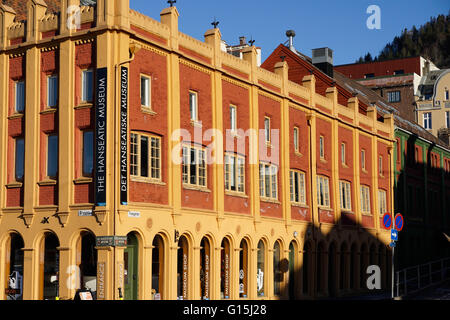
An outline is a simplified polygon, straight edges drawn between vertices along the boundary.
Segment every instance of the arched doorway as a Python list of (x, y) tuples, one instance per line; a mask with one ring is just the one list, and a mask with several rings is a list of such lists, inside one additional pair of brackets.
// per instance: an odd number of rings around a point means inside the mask
[(165, 272), (164, 271), (165, 261), (164, 240), (160, 235), (156, 235), (153, 241), (152, 246), (153, 246), (152, 253), (152, 300), (164, 300), (164, 276)]
[(289, 268), (288, 285), (288, 289), (289, 299), (292, 300), (297, 299), (297, 296), (296, 291), (297, 287), (298, 263), (297, 244), (293, 241), (292, 241), (289, 246)]
[(273, 277), (274, 295), (277, 296), (281, 296), (281, 285), (283, 281), (283, 274), (281, 268), (281, 247), (279, 241), (276, 241), (274, 245), (273, 254)]
[(24, 273), (24, 253), (23, 255), (24, 242), (22, 238), (19, 234), (15, 233), (11, 233), (7, 241), (6, 246), (6, 265), (5, 267), (6, 289), (7, 300), (23, 300), (23, 285), (24, 281), (23, 277)]
[(97, 250), (95, 249), (96, 243), (96, 239), (94, 235), (90, 232), (82, 232), (81, 235), (80, 240), (77, 246), (77, 251), (79, 255), (80, 260), (78, 261), (80, 270), (80, 287), (83, 289), (89, 289), (96, 297), (97, 283)]
[(264, 297), (265, 295), (265, 283), (266, 265), (265, 261), (266, 255), (266, 250), (265, 245), (263, 240), (260, 240), (258, 244), (257, 263), (257, 296), (260, 297)]
[(138, 263), (139, 259), (138, 255), (139, 251), (139, 246), (138, 239), (135, 233), (129, 233), (127, 236), (127, 246), (124, 251), (124, 300), (138, 300)]
[(336, 270), (336, 246), (334, 242), (330, 244), (328, 252), (328, 293), (330, 297), (336, 297), (336, 285), (337, 275), (338, 277)]
[(212, 262), (211, 255), (211, 245), (209, 239), (206, 237), (204, 237), (201, 242), (200, 257), (200, 280), (201, 296), (201, 300), (210, 300), (211, 285), (211, 260)]
[(230, 289), (231, 272), (230, 268), (231, 264), (231, 254), (230, 256), (231, 250), (230, 241), (226, 238), (224, 238), (221, 244), (221, 299), (230, 299), (230, 293), (231, 287)]
[(185, 236), (181, 236), (178, 242), (177, 267), (177, 296), (179, 300), (185, 300), (189, 299), (189, 276), (190, 278), (189, 271), (189, 244), (187, 239)]
[(311, 285), (312, 284), (310, 275), (311, 259), (312, 247), (310, 242), (309, 241), (304, 244), (303, 254), (302, 275), (302, 292), (304, 296), (308, 296), (310, 295)]
[(60, 244), (58, 239), (56, 235), (50, 232), (46, 233), (42, 242), (41, 241), (40, 260), (40, 281), (42, 290), (41, 291), (41, 299), (46, 300), (53, 300), (59, 297), (59, 266), (59, 253), (58, 248)]
[(242, 298), (247, 298), (248, 294), (248, 274), (249, 270), (248, 266), (249, 258), (249, 248), (248, 243), (246, 239), (242, 239), (240, 246), (239, 257), (239, 297)]

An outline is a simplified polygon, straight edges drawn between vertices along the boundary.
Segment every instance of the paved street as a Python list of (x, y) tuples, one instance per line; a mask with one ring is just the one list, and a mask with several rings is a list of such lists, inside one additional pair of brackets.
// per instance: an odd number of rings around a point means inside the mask
[(419, 294), (409, 298), (408, 300), (450, 300), (450, 281), (447, 281), (447, 282), (438, 286), (439, 287), (429, 289), (424, 291)]

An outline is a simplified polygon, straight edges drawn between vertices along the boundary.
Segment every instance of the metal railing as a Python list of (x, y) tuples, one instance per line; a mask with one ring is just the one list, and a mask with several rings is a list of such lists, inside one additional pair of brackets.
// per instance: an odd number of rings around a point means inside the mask
[(399, 297), (414, 293), (439, 283), (448, 279), (450, 279), (450, 257), (416, 266), (407, 268), (396, 272), (396, 278), (395, 282), (396, 288), (396, 297)]

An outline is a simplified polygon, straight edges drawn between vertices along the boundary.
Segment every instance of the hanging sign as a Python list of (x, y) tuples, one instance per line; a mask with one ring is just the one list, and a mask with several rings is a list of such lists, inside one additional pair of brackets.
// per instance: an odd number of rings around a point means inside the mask
[(128, 114), (128, 67), (121, 67), (121, 71), (120, 76), (121, 80), (121, 89), (120, 93), (121, 99), (120, 126), (120, 200), (122, 205), (127, 205), (127, 197), (128, 187), (127, 178), (128, 156)]
[(96, 98), (95, 105), (96, 109), (95, 126), (95, 177), (94, 181), (95, 187), (95, 200), (97, 206), (106, 206), (106, 170), (107, 130), (107, 68), (97, 69), (96, 78), (97, 83), (96, 90)]

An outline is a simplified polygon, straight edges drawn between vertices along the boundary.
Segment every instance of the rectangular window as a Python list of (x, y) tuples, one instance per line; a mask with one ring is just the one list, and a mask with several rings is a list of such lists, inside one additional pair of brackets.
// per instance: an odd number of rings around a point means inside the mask
[(322, 136), (320, 136), (319, 141), (319, 146), (320, 158), (323, 159), (324, 159), (324, 137)]
[(296, 127), (294, 127), (293, 132), (293, 139), (295, 152), (299, 152), (299, 129)]
[(197, 121), (198, 119), (198, 95), (196, 92), (190, 91), (189, 94), (190, 113), (190, 117), (191, 121)]
[(446, 90), (445, 93), (445, 100), (448, 100), (446, 101), (450, 100), (450, 94), (449, 90)]
[(235, 155), (227, 154), (225, 157), (225, 190), (235, 192), (244, 193), (244, 183), (245, 179), (244, 175), (245, 171), (245, 161), (244, 157)]
[(393, 92), (388, 92), (388, 102), (393, 103), (402, 101), (401, 100), (400, 91), (391, 91)]
[(232, 132), (236, 132), (237, 128), (236, 107), (232, 105), (230, 105), (230, 129)]
[(398, 70), (396, 70), (394, 71), (394, 75), (397, 75), (404, 74), (404, 70), (402, 69)]
[(370, 188), (367, 186), (362, 186), (360, 187), (361, 199), (361, 212), (364, 214), (370, 214), (371, 211), (370, 206)]
[(448, 110), (446, 113), (446, 127), (449, 128), (450, 128), (450, 113)]
[(379, 156), (379, 165), (378, 163), (379, 175), (382, 176), (383, 176), (383, 157), (381, 156)]
[(82, 152), (83, 170), (83, 176), (87, 177), (92, 176), (93, 172), (94, 149), (94, 133), (92, 130), (88, 130), (83, 132), (83, 148)]
[(19, 81), (15, 83), (15, 112), (18, 113), (22, 113), (24, 112), (25, 104), (25, 85), (24, 81)]
[(346, 163), (346, 143), (342, 143), (341, 146), (341, 163), (345, 165)]
[(137, 177), (147, 178), (151, 180), (161, 180), (161, 138), (159, 137), (134, 133), (131, 133), (130, 138), (130, 175)]
[(363, 150), (365, 149), (361, 150), (361, 167), (364, 171), (366, 169), (365, 156), (365, 150)]
[(47, 177), (52, 178), (53, 178), (57, 177), (58, 171), (58, 136), (56, 135), (50, 135), (48, 136), (47, 151)]
[(295, 203), (300, 204), (306, 205), (305, 174), (305, 173), (298, 171), (294, 170), (290, 170), (290, 194), (291, 202)]
[(423, 113), (423, 126), (424, 128), (429, 130), (432, 129), (432, 113), (430, 112), (426, 112), (428, 113)]
[(317, 176), (317, 193), (318, 205), (324, 207), (330, 207), (330, 203), (329, 184), (329, 178), (327, 177), (321, 176)]
[(202, 187), (206, 187), (206, 152), (203, 148), (191, 146), (183, 146), (182, 151), (182, 161), (183, 159), (182, 168), (182, 179), (184, 184), (189, 185)]
[(15, 141), (15, 177), (16, 181), (23, 181), (24, 173), (24, 159), (25, 161), (24, 154), (25, 150), (24, 149), (25, 145), (24, 144), (24, 138), (16, 138)]
[(150, 77), (145, 76), (141, 75), (141, 105), (142, 107), (151, 108), (151, 82)]
[(270, 143), (271, 139), (270, 130), (271, 130), (270, 121), (271, 121), (269, 117), (265, 117), (264, 122), (265, 140), (268, 143)]
[(364, 77), (365, 78), (371, 78), (375, 77), (374, 73), (367, 73), (369, 74), (365, 74)]
[(91, 70), (83, 70), (82, 73), (82, 102), (92, 102), (93, 100), (93, 71)]
[(260, 197), (266, 198), (274, 200), (278, 200), (277, 193), (277, 187), (278, 167), (274, 165), (264, 164), (266, 163), (260, 163)]
[(50, 108), (56, 107), (58, 102), (58, 76), (54, 75), (55, 76), (49, 76), (47, 79), (47, 106)]
[(349, 182), (345, 181), (340, 181), (339, 183), (340, 197), (340, 205), (342, 210), (347, 210), (351, 211), (351, 185)]
[(387, 211), (386, 193), (386, 191), (381, 189), (378, 190), (379, 209), (379, 215), (384, 215)]

